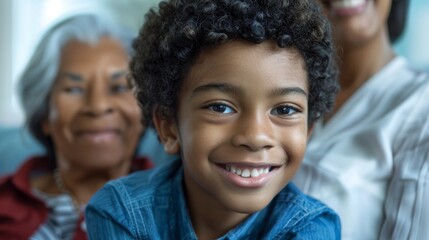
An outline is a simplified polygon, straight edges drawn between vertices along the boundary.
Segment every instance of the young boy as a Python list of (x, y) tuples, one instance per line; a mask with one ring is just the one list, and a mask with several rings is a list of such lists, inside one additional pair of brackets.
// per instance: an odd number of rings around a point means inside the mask
[(197, 0), (172, 1), (160, 3), (158, 12), (151, 10), (146, 16), (146, 21), (134, 45), (136, 52), (131, 64), (132, 75), (136, 85), (136, 94), (142, 107), (147, 124), (155, 126), (166, 151), (172, 154), (180, 154), (180, 158), (153, 171), (138, 173), (107, 184), (91, 201), (86, 211), (89, 237), (96, 239), (340, 239), (340, 224), (337, 215), (330, 209), (316, 200), (302, 194), (290, 181), (301, 163), (312, 123), (331, 108), (337, 88), (335, 67), (329, 25), (316, 1), (220, 0), (203, 1)]

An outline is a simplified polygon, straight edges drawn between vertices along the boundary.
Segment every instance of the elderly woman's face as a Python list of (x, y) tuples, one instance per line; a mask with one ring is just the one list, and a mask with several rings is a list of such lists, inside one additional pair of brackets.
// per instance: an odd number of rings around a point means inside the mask
[(125, 77), (128, 71), (128, 56), (118, 41), (106, 37), (101, 39), (98, 44), (92, 45), (76, 41), (69, 42), (63, 49), (59, 71), (50, 96), (49, 116), (43, 125), (43, 131), (53, 139), (58, 163), (64, 165), (75, 165), (98, 169), (113, 167), (117, 167), (130, 161), (134, 153), (143, 129), (141, 122), (141, 115), (140, 110)]

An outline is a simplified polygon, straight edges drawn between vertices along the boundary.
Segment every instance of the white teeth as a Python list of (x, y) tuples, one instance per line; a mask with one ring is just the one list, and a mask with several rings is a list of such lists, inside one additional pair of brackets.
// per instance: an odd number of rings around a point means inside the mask
[(365, 3), (366, 0), (341, 0), (339, 1), (333, 1), (332, 3), (332, 7), (337, 8), (346, 8), (359, 6)]
[(243, 177), (247, 178), (251, 176), (251, 174), (249, 170), (248, 169), (244, 169), (241, 175)]
[(252, 169), (251, 174), (250, 172), (251, 176), (252, 177), (258, 177), (259, 175), (259, 173), (257, 169)]
[(252, 177), (253, 178), (259, 177), (260, 175), (269, 173), (270, 169), (270, 167), (262, 168), (246, 168), (242, 169), (235, 167), (237, 166), (229, 165), (225, 165), (225, 170), (240, 176), (246, 178)]

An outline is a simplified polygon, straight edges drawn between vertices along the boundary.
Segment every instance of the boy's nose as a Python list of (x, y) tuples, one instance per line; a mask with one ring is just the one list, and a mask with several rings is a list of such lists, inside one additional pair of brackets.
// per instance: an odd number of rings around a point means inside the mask
[(243, 117), (239, 122), (236, 127), (234, 135), (232, 139), (233, 145), (237, 147), (243, 147), (251, 151), (258, 151), (264, 149), (269, 149), (274, 147), (274, 138), (272, 126), (269, 120), (269, 116), (264, 115), (263, 113), (258, 116), (248, 117)]

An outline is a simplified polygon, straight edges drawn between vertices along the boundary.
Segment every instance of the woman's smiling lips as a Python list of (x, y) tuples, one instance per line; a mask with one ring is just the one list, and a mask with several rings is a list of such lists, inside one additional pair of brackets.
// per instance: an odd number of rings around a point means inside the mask
[(342, 16), (351, 16), (357, 14), (358, 14), (364, 11), (367, 5), (369, 0), (334, 0), (330, 1), (324, 1), (325, 3), (328, 7), (333, 15)]
[(247, 188), (256, 188), (263, 187), (277, 172), (277, 170), (282, 166), (278, 165), (260, 164), (256, 165), (252, 164), (216, 164), (217, 168), (226, 179), (228, 181), (234, 185), (238, 187)]
[(104, 129), (99, 129), (83, 130), (77, 131), (77, 135), (80, 139), (91, 142), (96, 144), (107, 143), (114, 141), (119, 138), (120, 132), (118, 129), (111, 129), (108, 128)]

